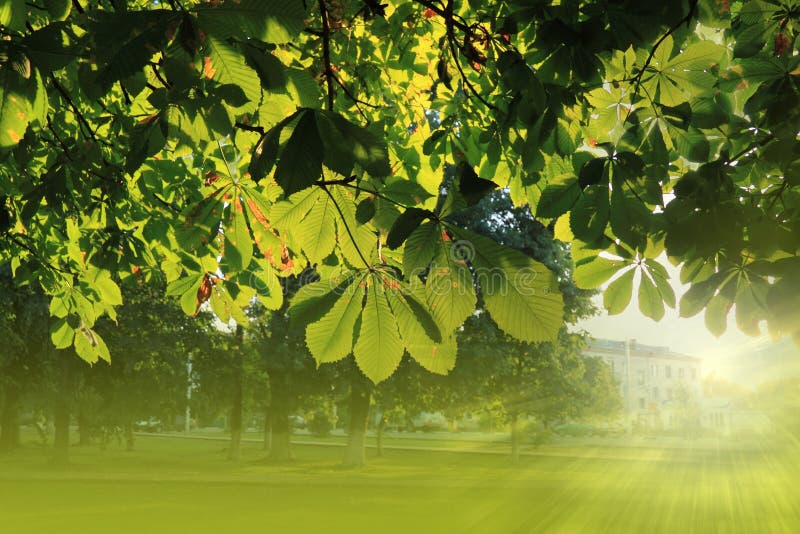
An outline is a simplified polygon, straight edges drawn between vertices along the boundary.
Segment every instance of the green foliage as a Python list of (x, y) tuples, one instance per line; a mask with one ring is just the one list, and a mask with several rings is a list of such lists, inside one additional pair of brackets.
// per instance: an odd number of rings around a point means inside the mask
[[(352, 353), (374, 381), (388, 376), (406, 352), (436, 373), (452, 368), (453, 333), (480, 304), (503, 330), (529, 342), (552, 340), (574, 311), (562, 277), (506, 247), (514, 243), (477, 237), (452, 224), (497, 189), (506, 189), (512, 201), (569, 240), (579, 285), (592, 290), (608, 282), (605, 304), (615, 314), (629, 306), (635, 286), (640, 311), (657, 320), (676, 300), (659, 259), (663, 254), (682, 267), (691, 292), (680, 300), (683, 316), (704, 310), (711, 330), (722, 333), (733, 307), (739, 328), (755, 335), (765, 320), (770, 334), (800, 337), (796, 312), (800, 154), (800, 58), (796, 47), (800, 16), (793, 0), (721, 3), (672, 0), (651, 5), (633, 2), (500, 3), (452, 2), (428, 13), (429, 2), (405, 2), (372, 9), (359, 2), (244, 1), (151, 3), (49, 2), (46, 8), (15, 0), (0, 7), (0, 200), (0, 261), (10, 264), (16, 284), (36, 283), (53, 299), (51, 337), (59, 347), (73, 346), (88, 362), (112, 356), (93, 327), (100, 316), (114, 317), (119, 285), (134, 276), (148, 282), (162, 278), (190, 316), (207, 304), (220, 319), (248, 322), (244, 309), (256, 298), (271, 310), (282, 307), (280, 281), (314, 266), (328, 290), (293, 307), (308, 327), (310, 348), (324, 362)], [(364, 284), (363, 302), (332, 292), (344, 279), (348, 288)], [(330, 326), (332, 306), (349, 310), (344, 332)], [(536, 274), (527, 294), (519, 284), (525, 273)]]

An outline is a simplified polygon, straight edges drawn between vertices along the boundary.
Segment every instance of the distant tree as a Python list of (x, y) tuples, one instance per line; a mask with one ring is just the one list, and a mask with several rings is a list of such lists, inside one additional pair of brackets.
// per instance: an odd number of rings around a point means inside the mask
[(744, 399), (749, 396), (751, 392), (747, 388), (718, 376), (715, 371), (705, 377), (702, 382), (703, 396), (707, 398), (722, 397)]
[(16, 448), (20, 442), (20, 428), (19, 412), (25, 401), (35, 398), (42, 402), (52, 384), (47, 380), (53, 378), (52, 373), (54, 352), (49, 339), (47, 327), (49, 323), (49, 298), (40, 290), (31, 286), (18, 287), (14, 284), (5, 267), (0, 274), (0, 297), (4, 304), (0, 312), (0, 336), (4, 342), (0, 346), (0, 452)]
[(163, 296), (163, 287), (135, 280), (122, 285), (125, 303), (119, 308), (116, 323), (104, 321), (98, 326), (107, 342), (112, 362), (101, 361), (83, 372), (85, 387), (96, 394), (89, 399), (96, 399), (96, 405), (86, 407), (90, 412), (87, 416), (105, 441), (116, 432), (121, 430), (129, 450), (134, 448), (133, 426), (136, 421), (156, 417), (168, 428), (173, 423), (177, 414), (183, 413), (186, 405), (186, 391), (188, 382), (187, 367), (188, 360), (206, 348), (206, 341), (200, 323), (185, 315), (175, 301)]
[(800, 377), (794, 376), (768, 382), (760, 385), (752, 398), (753, 406), (758, 409), (768, 414), (782, 442), (787, 443), (796, 449), (800, 449), (800, 442), (798, 438), (800, 434)]
[[(318, 367), (305, 344), (304, 330), (289, 321), (287, 298), (278, 310), (271, 310), (257, 303), (252, 305), (250, 311), (251, 319), (247, 327), (246, 337), (260, 368), (266, 371), (268, 388), (262, 390), (261, 395), (268, 395), (266, 429), (270, 437), (270, 459), (274, 461), (286, 461), (292, 458), (290, 440), (291, 432), (290, 415), (300, 407), (302, 398), (318, 399), (331, 393), (335, 370), (328, 366)], [(307, 279), (315, 279), (312, 271), (308, 270), (301, 276), (284, 278), (281, 287), (289, 296), (294, 295)]]

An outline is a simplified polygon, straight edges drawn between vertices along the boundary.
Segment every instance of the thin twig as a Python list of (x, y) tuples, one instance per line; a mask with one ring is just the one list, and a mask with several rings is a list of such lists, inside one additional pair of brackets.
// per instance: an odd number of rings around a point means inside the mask
[(331, 69), (330, 52), (330, 30), (327, 7), (325, 5), (325, 0), (318, 0), (319, 7), (323, 26), (322, 35), (323, 47), (324, 75), (326, 77), (327, 87), (328, 110), (333, 112), (334, 104), (333, 73)]
[(684, 24), (688, 25), (693, 17), (697, 8), (698, 0), (690, 0), (688, 13), (656, 41), (646, 59), (642, 67), (634, 78), (635, 81), (633, 94), (636, 95), (640, 86), (642, 77), (652, 61), (657, 50), (661, 44)]
[[(80, 125), (88, 131), (88, 136), (84, 131), (84, 136), (92, 139), (95, 143), (99, 142), (88, 121), (81, 112), (65, 88), (59, 84), (55, 77), (51, 74), (50, 77), (52, 82), (57, 90), (68, 103), (75, 114)], [(83, 131), (82, 127), (80, 131)]]
[(166, 89), (170, 89), (171, 85), (163, 78), (158, 69), (158, 64), (154, 62), (150, 62), (150, 66), (155, 76)]
[[(480, 95), (476, 89), (468, 79), (459, 60), (455, 44), (456, 40), (454, 31), (455, 21), (453, 17), (453, 0), (448, 0), (445, 14), (446, 22), (446, 34), (451, 54), (464, 84), (473, 95), (482, 103), (489, 108), (494, 110), (497, 108), (488, 102), (485, 98)], [(469, 31), (469, 27), (464, 31)]]
[(352, 93), (340, 79), (335, 75), (333, 75), (334, 80), (336, 81), (343, 90), (347, 96), (357, 104), (363, 105), (373, 109), (380, 109), (381, 106), (367, 102), (356, 97)]
[(180, 213), (181, 210), (179, 208), (168, 202), (156, 193), (153, 193), (153, 196), (157, 201), (170, 210), (174, 213)]
[(763, 139), (753, 145), (749, 146), (727, 160), (728, 163), (735, 162), (742, 158), (742, 157), (750, 155), (754, 151), (770, 142), (775, 138), (773, 134), (769, 134)]
[(264, 128), (260, 126), (254, 126), (239, 122), (234, 123), (234, 127), (242, 130), (260, 133), (262, 136), (265, 133)]
[(356, 180), (358, 178), (355, 176), (351, 176), (346, 178), (333, 180), (320, 180), (314, 183), (319, 186), (338, 185), (342, 185), (350, 183)]
[(29, 252), (33, 257), (43, 265), (48, 268), (55, 271), (59, 272), (63, 274), (73, 275), (73, 273), (62, 268), (58, 267), (46, 260), (41, 257), (32, 247), (22, 241), (15, 235), (9, 234), (7, 237), (16, 244)]
[(454, 26), (465, 32), (469, 32), (470, 30), (469, 26), (461, 20), (461, 22), (453, 20), (452, 13), (449, 17), (445, 9), (443, 9), (432, 2), (428, 0), (415, 0), (415, 2), (429, 9), (438, 15), (446, 19), (451, 19)]
[(326, 186), (322, 185), (321, 187), (325, 192), (333, 203), (339, 215), (347, 233), (360, 258), (364, 263), (366, 268), (371, 271), (374, 270), (360, 249), (356, 240), (349, 227), (341, 209), (331, 193)]
[(408, 210), (411, 206), (407, 206), (388, 197), (376, 191), (372, 190), (356, 185), (349, 183), (342, 183), (341, 185), (352, 189), (357, 191), (371, 194), (381, 199), (391, 203), (397, 206)]

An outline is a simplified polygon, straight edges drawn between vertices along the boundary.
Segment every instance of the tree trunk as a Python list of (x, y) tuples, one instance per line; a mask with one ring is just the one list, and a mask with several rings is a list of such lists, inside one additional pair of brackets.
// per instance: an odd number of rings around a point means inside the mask
[(54, 463), (61, 465), (66, 464), (69, 458), (69, 430), (70, 416), (68, 400), (61, 395), (54, 409), (54, 454), (53, 459)]
[(272, 433), (271, 408), (269, 404), (265, 407), (264, 418), (264, 429), (263, 446), (263, 450), (268, 451), (271, 449)]
[(271, 442), (269, 458), (273, 461), (283, 462), (292, 459), (291, 446), (290, 442), (291, 434), (289, 419), (289, 414), (291, 406), (291, 393), (288, 383), (288, 377), (282, 373), (273, 373), (270, 376), (271, 403), (269, 411), (271, 432)]
[(83, 406), (79, 406), (79, 409), (77, 417), (78, 424), (79, 440), (79, 446), (88, 446), (91, 442), (89, 417), (86, 414), (85, 410)]
[(19, 445), (19, 427), (18, 414), (19, 390), (16, 386), (10, 385), (5, 390), (1, 413), (0, 414), (0, 451), (9, 451), (15, 448)]
[(513, 463), (518, 463), (520, 459), (520, 442), (519, 427), (518, 414), (513, 412), (510, 416), (511, 418), (510, 422), (511, 430), (511, 455)]
[(234, 461), (241, 460), (242, 419), (242, 390), (241, 377), (239, 374), (235, 382), (233, 400), (230, 417), (230, 427), (231, 437), (228, 452), (228, 459)]
[(59, 387), (55, 401), (54, 412), (54, 451), (53, 462), (58, 465), (68, 464), (69, 454), (70, 401), (72, 396), (71, 363), (74, 353), (65, 351), (58, 354), (60, 360), (60, 372), (61, 376)]
[(385, 427), (386, 423), (386, 419), (383, 413), (381, 413), (378, 423), (376, 431), (376, 449), (378, 458), (383, 456), (383, 434)]
[(235, 461), (239, 461), (241, 457), (242, 424), (243, 400), (243, 353), (242, 342), (243, 330), (239, 324), (236, 329), (236, 334), (237, 342), (233, 349), (234, 350), (235, 366), (231, 412), (230, 413), (230, 429), (231, 437), (228, 452), (228, 460)]
[(126, 450), (130, 452), (134, 451), (135, 445), (135, 438), (133, 428), (133, 422), (127, 422), (124, 429), (126, 445)]
[(343, 462), (345, 466), (363, 466), (366, 462), (365, 456), (366, 434), (371, 395), (371, 391), (368, 384), (365, 383), (366, 379), (363, 376), (359, 375), (354, 378), (351, 386), (350, 409), (350, 420), (348, 441), (345, 451)]

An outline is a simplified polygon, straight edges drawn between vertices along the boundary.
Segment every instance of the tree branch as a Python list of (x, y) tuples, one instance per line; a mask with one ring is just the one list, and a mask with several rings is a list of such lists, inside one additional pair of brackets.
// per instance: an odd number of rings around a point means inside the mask
[(653, 46), (642, 67), (634, 78), (635, 82), (633, 94), (637, 94), (643, 76), (652, 61), (657, 50), (661, 44), (684, 24), (688, 25), (696, 12), (697, 6), (699, 0), (690, 0), (689, 9), (687, 14), (664, 34), (659, 38)]

